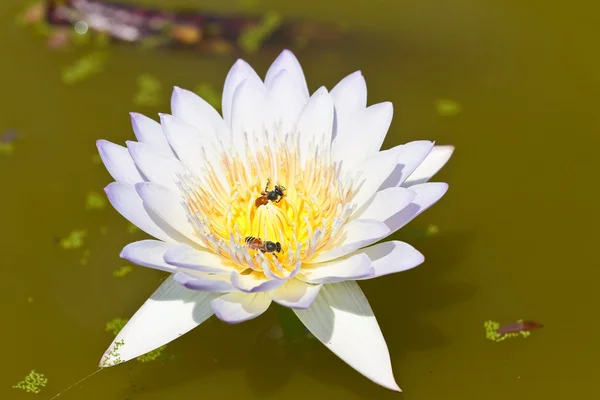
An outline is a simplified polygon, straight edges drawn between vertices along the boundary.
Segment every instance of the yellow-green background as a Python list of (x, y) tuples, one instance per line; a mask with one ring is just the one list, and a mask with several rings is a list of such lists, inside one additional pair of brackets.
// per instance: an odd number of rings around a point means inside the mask
[[(502, 0), (422, 1), (321, 1), (281, 2), (273, 0), (255, 3), (251, 11), (277, 10), (284, 16), (345, 24), (352, 32), (346, 40), (309, 46), (297, 52), (312, 91), (323, 84), (330, 88), (345, 75), (360, 68), (367, 80), (370, 104), (387, 100), (394, 102), (395, 114), (385, 148), (419, 138), (457, 146), (453, 159), (435, 179), (450, 182), (450, 191), (440, 202), (412, 223), (413, 231), (393, 237), (407, 239), (426, 255), (426, 263), (414, 270), (362, 283), (388, 342), (396, 377), (405, 394), (390, 393), (364, 378), (320, 345), (300, 356), (282, 354), (276, 343), (258, 341), (257, 334), (277, 321), (273, 309), (254, 321), (232, 326), (213, 319), (168, 346), (165, 352), (173, 358), (144, 364), (134, 361), (106, 370), (62, 395), (60, 399), (326, 399), (480, 400), (485, 399), (591, 399), (597, 396), (600, 318), (598, 312), (598, 152), (600, 128), (600, 18), (595, 2)], [(92, 164), (96, 139), (103, 138), (120, 143), (133, 138), (127, 112), (136, 110), (153, 116), (168, 109), (169, 86), (192, 87), (204, 81), (220, 88), (234, 57), (209, 57), (182, 51), (141, 51), (126, 45), (113, 46), (107, 68), (99, 75), (72, 87), (61, 83), (61, 69), (83, 55), (82, 51), (49, 52), (40, 36), (15, 24), (15, 15), (24, 7), (21, 0), (3, 0), (0, 5), (0, 132), (13, 127), (22, 135), (12, 156), (0, 156), (0, 302), (2, 355), (0, 381), (0, 399), (47, 399), (93, 370), (113, 337), (103, 329), (113, 317), (129, 318), (158, 285), (165, 274), (137, 266), (125, 278), (114, 278), (111, 271), (127, 263), (117, 257), (124, 244), (145, 238), (142, 233), (128, 234), (126, 221), (113, 210), (86, 211), (86, 192), (99, 191), (112, 180), (101, 165)], [(483, 322), (489, 319), (510, 322), (523, 317), (546, 325), (528, 337), (496, 343), (485, 339)], [(134, 107), (132, 99), (139, 73), (155, 74), (165, 86), (161, 108)], [(88, 229), (89, 263), (80, 265), (83, 249), (65, 250), (55, 243), (74, 229)], [(49, 385), (37, 396), (11, 388), (33, 368), (49, 377)], [(240, 2), (196, 1), (171, 3), (225, 12), (241, 12)], [(460, 102), (463, 111), (455, 117), (439, 117), (433, 103), (442, 97)], [(280, 49), (245, 57), (262, 75)], [(438, 236), (409, 238), (432, 223), (440, 227)]]

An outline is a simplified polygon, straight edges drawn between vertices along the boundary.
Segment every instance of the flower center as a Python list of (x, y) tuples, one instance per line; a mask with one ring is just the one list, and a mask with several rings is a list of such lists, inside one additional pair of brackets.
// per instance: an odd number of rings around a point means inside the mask
[(202, 178), (191, 174), (181, 177), (180, 186), (184, 194), (183, 202), (197, 235), (206, 246), (239, 271), (257, 272), (284, 278), (301, 262), (308, 261), (322, 251), (333, 247), (340, 239), (340, 231), (354, 210), (349, 201), (352, 197), (353, 179), (343, 179), (340, 164), (332, 161), (330, 144), (309, 145), (305, 161), (301, 161), (297, 140), (291, 134), (253, 151), (248, 145), (243, 156), (223, 152), (211, 162), (207, 161), (205, 174)]

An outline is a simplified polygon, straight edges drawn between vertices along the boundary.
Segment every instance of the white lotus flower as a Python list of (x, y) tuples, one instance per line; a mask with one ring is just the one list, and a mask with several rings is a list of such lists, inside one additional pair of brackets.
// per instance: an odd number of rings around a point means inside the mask
[[(172, 115), (160, 115), (161, 123), (138, 114), (130, 115), (137, 141), (127, 142), (127, 148), (100, 139), (97, 144), (104, 164), (116, 182), (105, 187), (109, 199), (115, 210), (157, 240), (144, 240), (126, 245), (120, 256), (136, 264), (169, 272), (170, 276), (140, 308), (116, 338), (99, 363), (104, 367), (127, 361), (170, 342), (214, 315), (227, 323), (237, 323), (254, 318), (265, 312), (273, 301), (292, 309), (314, 336), (355, 370), (382, 386), (399, 391), (394, 378), (387, 346), (368, 302), (355, 280), (369, 279), (413, 268), (423, 262), (424, 256), (408, 244), (396, 240), (372, 245), (398, 230), (442, 197), (448, 188), (446, 183), (424, 183), (446, 163), (453, 150), (453, 146), (435, 146), (431, 141), (418, 141), (379, 151), (392, 120), (393, 109), (389, 101), (366, 107), (366, 83), (360, 72), (351, 73), (330, 91), (322, 87), (310, 96), (301, 67), (292, 52), (284, 51), (269, 68), (264, 83), (247, 63), (238, 59), (228, 74), (223, 88), (222, 117), (204, 100), (190, 92), (176, 87), (171, 98)], [(246, 244), (247, 236), (280, 244), (281, 252), (257, 251)], [(285, 187), (282, 195), (259, 199), (270, 180), (269, 192), (277, 185)]]

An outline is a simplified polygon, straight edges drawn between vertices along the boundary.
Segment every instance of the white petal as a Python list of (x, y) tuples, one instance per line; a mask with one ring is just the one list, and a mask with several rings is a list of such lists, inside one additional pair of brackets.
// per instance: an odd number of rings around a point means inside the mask
[(334, 143), (334, 160), (339, 161), (343, 160), (346, 168), (350, 168), (358, 164), (367, 157), (377, 153), (380, 149), (390, 127), (393, 116), (393, 107), (390, 101), (373, 105), (366, 109), (347, 116), (336, 114), (336, 139)]
[(255, 318), (266, 311), (271, 303), (270, 297), (265, 292), (253, 293), (249, 294), (241, 292), (233, 292), (219, 297), (211, 301), (211, 306), (216, 316), (223, 321), (229, 323), (238, 323)]
[(338, 246), (330, 250), (321, 253), (316, 257), (309, 262), (311, 263), (319, 263), (329, 261), (347, 255), (360, 248), (374, 243), (390, 234), (390, 229), (383, 223), (379, 221), (362, 219), (352, 221), (346, 224), (342, 229), (341, 235), (344, 239)]
[(163, 133), (163, 129), (159, 123), (148, 117), (138, 113), (130, 113), (133, 130), (138, 141), (149, 145), (160, 151), (164, 152), (168, 155), (173, 155), (173, 152), (166, 138)]
[(195, 248), (186, 244), (177, 244), (169, 249), (164, 255), (164, 261), (172, 266), (193, 269), (201, 272), (210, 273), (229, 273), (232, 267), (228, 267), (222, 264), (220, 257), (209, 251)]
[(356, 71), (342, 79), (331, 91), (330, 93), (334, 101), (336, 112), (340, 117), (347, 117), (361, 111), (366, 108), (367, 100), (367, 89), (365, 79), (360, 71)]
[(378, 384), (395, 391), (401, 391), (395, 381), (392, 370), (390, 358), (386, 343), (372, 310), (367, 300), (358, 285), (352, 281), (326, 285), (310, 307), (304, 310), (294, 310), (296, 314), (313, 335), (335, 354), (360, 373)]
[(124, 247), (120, 254), (120, 257), (138, 265), (169, 272), (174, 272), (175, 268), (164, 262), (163, 255), (174, 245), (156, 240), (144, 240), (131, 243)]
[(191, 91), (175, 87), (172, 94), (171, 101), (172, 114), (176, 117), (197, 128), (204, 131), (213, 131), (225, 145), (229, 145), (230, 141), (230, 132), (227, 126), (217, 111), (206, 101)]
[(166, 136), (182, 163), (199, 177), (204, 176), (207, 169), (211, 169), (216, 174), (217, 178), (224, 188), (229, 189), (229, 184), (222, 167), (221, 159), (220, 157), (223, 150), (223, 144), (220, 142), (216, 132), (211, 127), (199, 129), (194, 126), (189, 124), (178, 118), (167, 114), (160, 114), (162, 125)]
[(436, 202), (446, 193), (448, 186), (446, 183), (432, 183), (430, 182), (411, 186), (410, 190), (414, 191), (416, 195), (412, 202), (406, 207), (385, 221), (385, 223), (390, 229), (390, 235), (407, 224), (417, 216)]
[(307, 101), (302, 91), (299, 89), (290, 73), (286, 70), (282, 70), (275, 76), (268, 89), (268, 103), (270, 111), (272, 115), (274, 124), (279, 126), (280, 134), (286, 134), (292, 129)]
[(136, 191), (134, 186), (120, 182), (113, 182), (106, 187), (105, 190), (110, 203), (120, 214), (143, 231), (152, 236), (166, 242), (176, 242), (148, 213), (143, 204), (143, 202)]
[(271, 125), (267, 121), (268, 117), (267, 113), (268, 111), (266, 95), (266, 91), (262, 82), (256, 83), (246, 80), (241, 83), (237, 88), (234, 94), (233, 99), (231, 123), (232, 141), (233, 146), (241, 156), (246, 156), (246, 142), (249, 143), (251, 149), (255, 149), (259, 146), (264, 146), (266, 138), (265, 134), (267, 127)]
[(256, 84), (262, 84), (262, 80), (260, 78), (248, 63), (240, 59), (238, 59), (230, 70), (225, 80), (222, 96), (222, 110), (223, 118), (226, 124), (231, 127), (231, 123), (234, 94), (238, 86), (242, 81), (246, 80), (254, 82)]
[(204, 245), (197, 236), (193, 228), (188, 219), (187, 214), (181, 202), (181, 198), (172, 191), (165, 187), (159, 184), (148, 182), (136, 184), (135, 188), (147, 208), (153, 212), (173, 230), (189, 240), (179, 240), (187, 242), (191, 241), (192, 243), (203, 247)]
[(370, 247), (359, 250), (358, 254), (364, 253), (370, 258), (374, 272), (373, 276), (358, 279), (370, 279), (389, 274), (404, 271), (415, 267), (423, 263), (425, 258), (420, 252), (410, 245), (406, 243), (398, 241), (391, 241), (380, 243)]
[[(197, 175), (203, 176), (203, 158), (201, 157), (203, 149), (203, 141), (207, 140), (199, 129), (192, 125), (185, 122), (181, 119), (167, 114), (159, 114), (161, 119), (161, 124), (165, 134), (178, 159), (188, 168)], [(211, 130), (208, 141), (216, 140), (216, 134)]]
[(221, 275), (205, 273), (179, 267), (174, 275), (175, 280), (180, 284), (189, 289), (209, 292), (220, 293), (238, 291), (231, 283), (228, 275)]
[(239, 273), (234, 271), (231, 275), (231, 283), (239, 290), (246, 293), (265, 292), (275, 289), (283, 285), (286, 281), (285, 279), (270, 279), (266, 277), (261, 273), (251, 271), (250, 273), (246, 274)]
[(180, 191), (176, 183), (179, 181), (179, 176), (186, 173), (186, 169), (182, 163), (174, 157), (161, 152), (153, 147), (144, 143), (128, 141), (127, 145), (132, 158), (137, 166), (149, 181), (160, 184), (175, 191)]
[(413, 191), (399, 187), (394, 187), (382, 190), (376, 193), (361, 213), (353, 217), (361, 219), (371, 219), (380, 221), (384, 221), (404, 208), (409, 205), (416, 195)]
[[(119, 333), (100, 361), (100, 367), (112, 366), (119, 362), (127, 361), (153, 350), (172, 341), (200, 324), (210, 317), (213, 313), (209, 302), (215, 297), (212, 293), (188, 290), (180, 285), (170, 276), (142, 306)], [(120, 341), (124, 344), (115, 346)]]
[(297, 278), (310, 283), (317, 283), (324, 284), (340, 282), (348, 280), (352, 280), (369, 277), (373, 275), (374, 271), (371, 265), (371, 261), (366, 254), (362, 253), (348, 257), (339, 258), (332, 261), (320, 263), (308, 264), (304, 265)]
[(381, 189), (400, 186), (418, 167), (423, 162), (434, 147), (434, 143), (429, 141), (422, 140), (420, 141), (413, 141), (402, 146), (398, 156), (398, 161), (396, 166), (385, 181), (381, 186)]
[(357, 192), (351, 200), (352, 204), (356, 204), (356, 215), (358, 215), (363, 211), (363, 207), (367, 204), (394, 170), (397, 164), (397, 159), (398, 155), (402, 150), (403, 146), (397, 146), (397, 147), (384, 151), (378, 153), (366, 159), (348, 173), (348, 177), (353, 178), (358, 177), (360, 184)]
[(144, 180), (134, 163), (129, 153), (125, 147), (115, 144), (105, 140), (98, 140), (96, 143), (101, 158), (106, 168), (115, 181), (133, 184), (140, 182)]
[(280, 54), (270, 67), (265, 76), (265, 84), (268, 88), (272, 87), (275, 77), (283, 70), (287, 70), (294, 81), (305, 103), (309, 97), (309, 93), (305, 77), (301, 66), (297, 59), (292, 52), (286, 49), (281, 52)]
[(334, 112), (333, 100), (327, 91), (325, 87), (321, 87), (313, 94), (305, 106), (300, 115), (295, 128), (299, 135), (299, 149), (301, 165), (305, 163), (309, 153), (313, 149), (318, 145), (322, 148), (322, 144), (329, 144), (331, 140)]
[(434, 146), (430, 153), (425, 159), (404, 182), (402, 186), (406, 187), (417, 184), (429, 181), (448, 161), (454, 151), (454, 146), (448, 145), (442, 146)]
[(289, 279), (284, 285), (277, 289), (269, 292), (269, 295), (273, 301), (279, 304), (290, 308), (303, 309), (309, 307), (317, 296), (323, 285), (317, 284), (316, 285), (303, 282), (297, 279)]

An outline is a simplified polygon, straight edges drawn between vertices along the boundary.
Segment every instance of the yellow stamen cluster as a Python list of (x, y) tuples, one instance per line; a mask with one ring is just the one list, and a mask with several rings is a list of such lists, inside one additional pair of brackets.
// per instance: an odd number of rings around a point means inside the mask
[[(257, 150), (250, 150), (250, 146), (246, 146), (246, 153), (242, 156), (222, 152), (217, 166), (207, 162), (206, 173), (203, 177), (190, 174), (180, 178), (180, 187), (184, 193), (184, 204), (188, 212), (188, 217), (201, 241), (222, 258), (224, 263), (230, 265), (240, 272), (264, 274), (268, 276), (285, 277), (298, 266), (299, 262), (309, 261), (322, 251), (331, 248), (341, 239), (340, 232), (353, 210), (351, 204), (353, 180), (342, 177), (341, 164), (333, 162), (329, 143), (308, 146), (305, 162), (301, 160), (297, 139), (290, 135), (284, 139), (275, 140)], [(244, 241), (249, 235), (264, 241), (280, 242), (282, 253), (269, 253), (250, 248)], [(256, 200), (263, 195), (267, 181), (271, 181), (270, 190), (276, 185), (285, 186), (284, 196), (278, 202), (270, 201), (258, 206)]]

